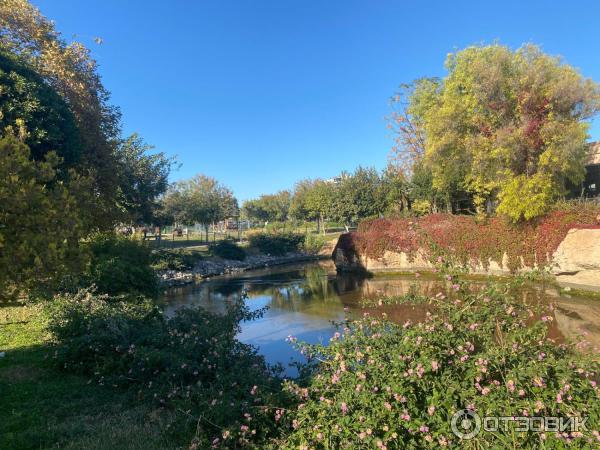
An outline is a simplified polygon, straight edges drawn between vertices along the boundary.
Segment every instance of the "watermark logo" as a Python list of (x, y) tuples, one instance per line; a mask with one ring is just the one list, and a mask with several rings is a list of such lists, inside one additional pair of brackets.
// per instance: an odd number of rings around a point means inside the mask
[(451, 428), (454, 434), (461, 439), (466, 440), (472, 439), (474, 437), (480, 432), (482, 423), (481, 419), (477, 413), (473, 411), (465, 409), (454, 414), (451, 420)]
[(478, 435), (481, 431), (493, 432), (502, 431), (506, 432), (510, 431), (521, 432), (578, 432), (587, 431), (585, 424), (588, 418), (575, 416), (559, 417), (500, 416), (486, 416), (482, 418), (474, 411), (466, 409), (459, 411), (452, 416), (451, 423), (451, 428), (454, 434), (462, 440), (468, 440), (473, 438)]

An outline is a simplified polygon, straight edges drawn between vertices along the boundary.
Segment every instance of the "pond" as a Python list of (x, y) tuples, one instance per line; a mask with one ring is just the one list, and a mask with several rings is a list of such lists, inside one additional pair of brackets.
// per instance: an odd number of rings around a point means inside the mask
[[(232, 276), (224, 276), (202, 281), (195, 284), (169, 290), (165, 296), (167, 314), (183, 306), (201, 306), (212, 312), (223, 313), (227, 302), (245, 293), (249, 307), (253, 310), (268, 307), (263, 316), (255, 321), (243, 323), (239, 338), (243, 342), (255, 345), (271, 364), (280, 363), (284, 365), (289, 376), (295, 376), (296, 370), (288, 365), (291, 361), (302, 361), (302, 356), (285, 340), (289, 335), (310, 343), (327, 343), (336, 330), (334, 323), (343, 320), (346, 314), (360, 314), (371, 309), (361, 307), (360, 300), (364, 298), (375, 299), (382, 296), (407, 294), (413, 285), (421, 292), (432, 296), (444, 289), (444, 283), (432, 277), (409, 275), (378, 275), (374, 277), (351, 273), (337, 274), (331, 260), (294, 265), (289, 265), (248, 272)], [(600, 348), (600, 302), (596, 299), (577, 298), (562, 294), (556, 288), (539, 285), (530, 285), (519, 292), (527, 302), (552, 302), (555, 306), (555, 319), (552, 323), (550, 332), (552, 336), (560, 340), (567, 336), (584, 335), (596, 349)], [(377, 311), (385, 311), (392, 320), (403, 321), (409, 319), (414, 322), (422, 319), (427, 311), (427, 305), (395, 305), (380, 307)]]

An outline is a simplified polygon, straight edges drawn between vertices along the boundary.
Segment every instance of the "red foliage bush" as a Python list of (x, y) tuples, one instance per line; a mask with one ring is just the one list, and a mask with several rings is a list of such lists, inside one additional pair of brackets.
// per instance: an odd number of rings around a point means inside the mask
[(413, 219), (375, 219), (361, 223), (357, 232), (346, 235), (340, 242), (340, 247), (360, 255), (376, 258), (381, 257), (385, 251), (403, 252), (413, 259), (418, 250), (432, 260), (440, 256), (459, 264), (472, 265), (482, 264), (486, 266), (492, 261), (502, 264), (505, 253), (508, 259), (507, 264), (512, 271), (525, 267), (544, 266), (550, 261), (552, 255), (571, 228), (600, 228), (597, 219), (600, 209), (597, 205), (572, 204), (553, 211), (547, 215), (532, 222), (513, 225), (501, 217), (491, 218), (479, 223), (474, 216), (462, 216), (443, 214), (435, 214)]

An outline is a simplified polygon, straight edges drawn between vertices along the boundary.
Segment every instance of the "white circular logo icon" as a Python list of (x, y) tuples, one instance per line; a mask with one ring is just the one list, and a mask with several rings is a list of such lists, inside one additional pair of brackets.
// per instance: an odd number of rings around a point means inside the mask
[(454, 414), (451, 420), (451, 428), (454, 434), (459, 438), (463, 440), (468, 440), (473, 438), (480, 432), (481, 426), (481, 420), (479, 416), (476, 412), (466, 409), (465, 410), (459, 411)]

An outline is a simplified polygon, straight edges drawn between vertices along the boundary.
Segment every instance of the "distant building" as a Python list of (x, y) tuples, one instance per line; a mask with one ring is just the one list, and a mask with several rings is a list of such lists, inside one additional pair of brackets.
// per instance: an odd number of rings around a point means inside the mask
[(342, 181), (342, 177), (338, 176), (339, 177), (335, 177), (324, 180), (326, 182), (324, 183), (333, 184), (338, 184)]
[(586, 197), (597, 197), (600, 193), (600, 142), (594, 142), (590, 144), (590, 150), (585, 168), (586, 170), (585, 178), (582, 184), (581, 189), (582, 189), (579, 195), (583, 194)]

